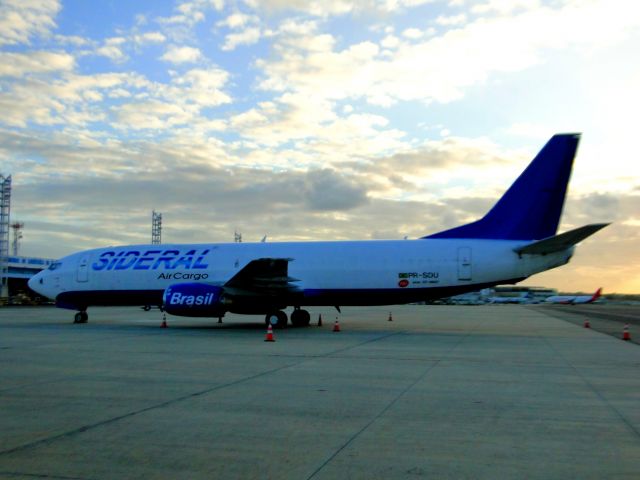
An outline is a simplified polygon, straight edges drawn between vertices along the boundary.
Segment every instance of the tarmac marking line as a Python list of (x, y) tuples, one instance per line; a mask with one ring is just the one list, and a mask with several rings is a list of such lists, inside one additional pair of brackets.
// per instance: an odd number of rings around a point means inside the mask
[[(367, 423), (357, 431), (305, 479), (309, 480), (312, 479), (346, 448), (351, 444), (364, 432), (387, 412), (407, 393), (416, 385), (421, 381), (451, 353), (459, 347), (472, 333), (472, 331), (462, 338), (438, 359), (429, 361), (434, 363), (430, 365), (418, 375), (416, 379), (404, 388)], [(407, 333), (405, 332), (398, 332), (382, 337), (385, 338), (400, 333)], [(364, 344), (370, 342), (362, 342)]]
[(38, 474), (23, 472), (0, 471), (0, 475), (4, 476), (21, 477), (42, 478), (46, 479), (63, 480), (89, 480), (85, 477), (74, 477), (54, 475), (44, 474)]
[(543, 337), (548, 346), (565, 362), (594, 394), (624, 423), (633, 434), (640, 439), (640, 431), (612, 404), (608, 400), (581, 372), (581, 371), (570, 362), (548, 339)]
[(285, 365), (236, 380), (215, 386), (207, 389), (192, 393), (121, 415), (98, 422), (80, 427), (69, 431), (12, 448), (0, 452), (0, 456), (7, 455), (54, 442), (58, 440), (71, 437), (78, 434), (125, 419), (157, 409), (162, 408), (190, 399), (195, 398), (225, 388), (243, 383), (302, 363), (301, 361), (296, 363)]
[(11, 448), (6, 450), (0, 451), (0, 456), (7, 455), (49, 444), (59, 440), (64, 439), (107, 425), (154, 410), (170, 406), (180, 402), (205, 395), (225, 388), (230, 387), (250, 381), (285, 369), (297, 366), (307, 361), (329, 356), (370, 343), (384, 339), (403, 332), (392, 332), (346, 347), (335, 350), (322, 355), (316, 355), (304, 357), (300, 361), (288, 364), (216, 386), (192, 393), (121, 415), (91, 424), (85, 425), (69, 431), (41, 439)]

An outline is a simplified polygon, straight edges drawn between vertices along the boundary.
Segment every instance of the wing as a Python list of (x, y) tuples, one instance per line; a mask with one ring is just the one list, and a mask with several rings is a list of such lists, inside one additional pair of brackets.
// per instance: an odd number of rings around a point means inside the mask
[(285, 294), (297, 292), (301, 289), (292, 283), (300, 280), (288, 276), (288, 263), (294, 259), (288, 258), (263, 258), (252, 260), (246, 265), (235, 275), (222, 286), (227, 294), (242, 296), (246, 295), (255, 296), (279, 296)]

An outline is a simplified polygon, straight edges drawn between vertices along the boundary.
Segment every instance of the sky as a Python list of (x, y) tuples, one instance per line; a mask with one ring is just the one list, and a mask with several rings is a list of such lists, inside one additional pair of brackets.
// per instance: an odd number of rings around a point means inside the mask
[(554, 133), (583, 133), (559, 231), (603, 221), (613, 224), (581, 244), (570, 265), (532, 277), (524, 283), (568, 291), (640, 293), (640, 167), (636, 143), (640, 93), (640, 3), (633, 0), (322, 0), (210, 0), (172, 1), (0, 0), (0, 173), (13, 178), (11, 220), (25, 222), (20, 254), (55, 258), (91, 247), (150, 242), (152, 209), (163, 214), (162, 243), (233, 241), (234, 231), (241, 232), (244, 241), (295, 241), (417, 238), (482, 217)]

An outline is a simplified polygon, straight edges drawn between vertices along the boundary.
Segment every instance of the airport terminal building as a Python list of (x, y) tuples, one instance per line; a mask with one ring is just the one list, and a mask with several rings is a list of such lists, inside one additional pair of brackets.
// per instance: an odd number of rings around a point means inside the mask
[(29, 303), (31, 300), (37, 303), (41, 300), (36, 293), (30, 290), (27, 283), (30, 278), (40, 271), (49, 267), (54, 260), (52, 259), (38, 257), (10, 256), (7, 259), (7, 272), (6, 281), (8, 288), (8, 299), (9, 303)]

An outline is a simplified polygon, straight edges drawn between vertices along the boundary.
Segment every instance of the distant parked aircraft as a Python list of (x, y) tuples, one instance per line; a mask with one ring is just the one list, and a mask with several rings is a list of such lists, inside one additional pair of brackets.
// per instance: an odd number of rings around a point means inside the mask
[(592, 295), (578, 296), (554, 296), (548, 297), (545, 301), (549, 303), (562, 304), (582, 304), (593, 303), (601, 297), (602, 288), (598, 288), (596, 292)]
[(529, 304), (534, 303), (533, 299), (529, 294), (524, 296), (497, 296), (489, 297), (488, 302), (494, 304)]

